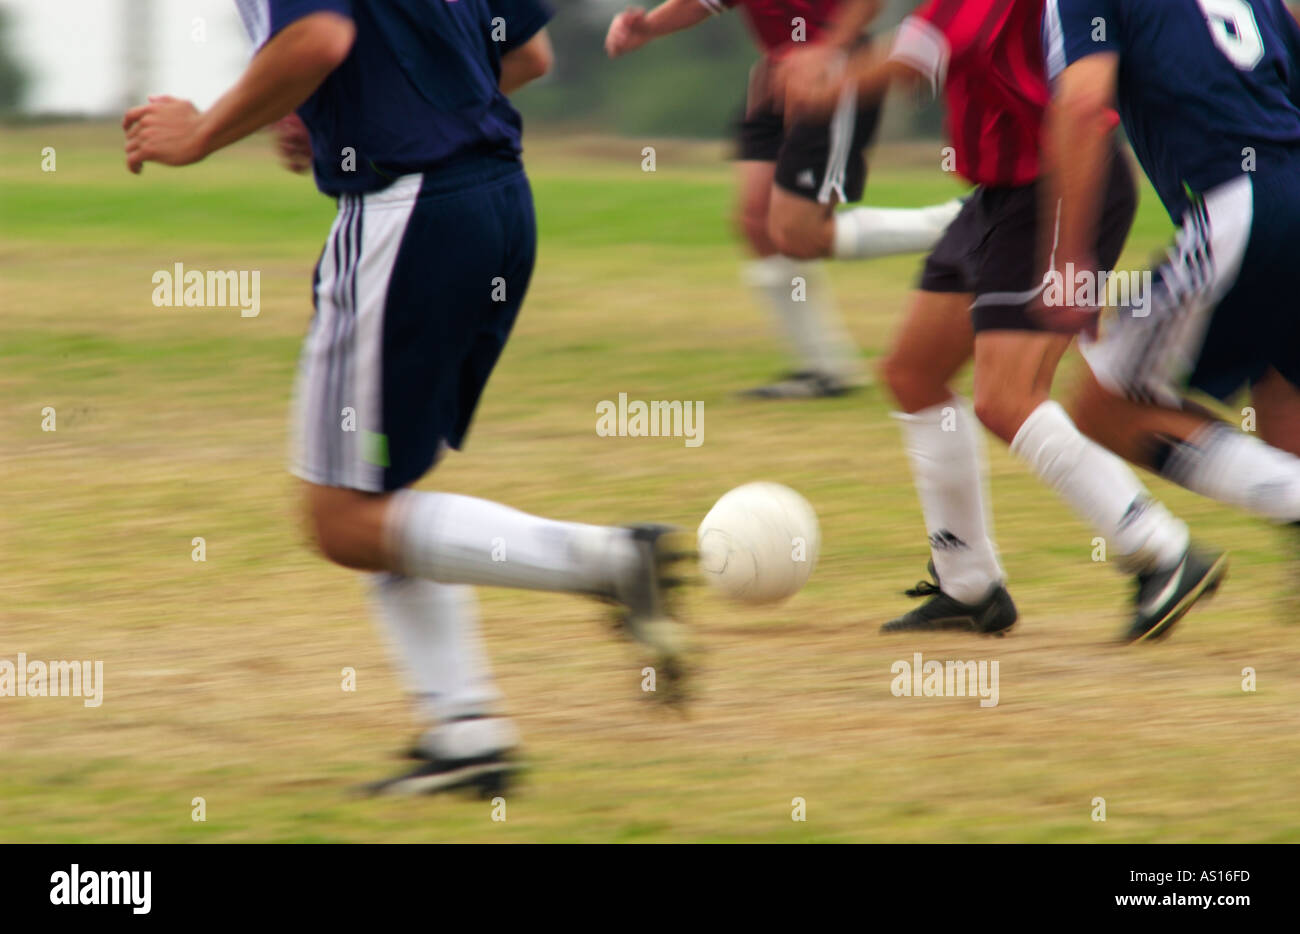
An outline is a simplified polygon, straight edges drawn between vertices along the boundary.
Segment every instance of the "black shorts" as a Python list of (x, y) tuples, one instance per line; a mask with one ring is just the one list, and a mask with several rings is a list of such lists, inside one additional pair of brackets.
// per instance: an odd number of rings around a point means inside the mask
[[(972, 293), (975, 297), (972, 310), (974, 330), (1043, 330), (1026, 310), (1042, 289), (1044, 269), (1040, 268), (1038, 233), (1040, 212), (1038, 183), (1015, 187), (977, 187), (925, 261), (920, 283), (921, 291), (948, 293)], [(1137, 191), (1127, 157), (1117, 151), (1112, 163), (1095, 248), (1095, 258), (1104, 269), (1112, 269), (1119, 258), (1137, 209)]]
[(535, 255), (535, 223), (530, 188), (521, 164), (485, 158), (423, 175), (404, 175), (379, 192), (341, 195), (338, 214), (316, 270), (314, 292), (316, 310), (301, 356), (295, 402), (293, 472), (310, 483), (375, 492), (395, 490), (416, 481), (433, 465), (443, 447), (460, 448), (486, 384), (509, 335), (528, 286)]
[(843, 204), (860, 200), (865, 189), (867, 169), (864, 151), (873, 140), (880, 117), (880, 100), (860, 106), (855, 93), (846, 93), (829, 121), (797, 122), (787, 128), (782, 114), (774, 109), (770, 101), (762, 98), (756, 104), (752, 93), (737, 127), (737, 158), (743, 161), (775, 162), (775, 184), (792, 194), (824, 204), (833, 203), (833, 197)]

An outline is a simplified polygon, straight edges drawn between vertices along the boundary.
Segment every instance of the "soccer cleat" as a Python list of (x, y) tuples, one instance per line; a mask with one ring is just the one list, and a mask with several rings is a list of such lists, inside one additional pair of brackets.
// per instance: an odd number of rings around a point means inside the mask
[(634, 572), (618, 586), (614, 595), (623, 608), (618, 617), (619, 626), (628, 636), (650, 648), (655, 655), (656, 697), (670, 703), (681, 701), (687, 672), (685, 627), (679, 618), (678, 598), (681, 589), (689, 580), (697, 557), (695, 544), (687, 534), (674, 527), (654, 523), (627, 526), (639, 553), (639, 563)]
[(409, 771), (395, 777), (365, 785), (363, 791), (370, 795), (408, 795), (427, 794), (471, 788), (482, 798), (490, 798), (504, 793), (522, 767), (510, 758), (508, 751), (496, 751), (470, 758), (450, 759), (435, 756), (416, 748), (408, 756), (417, 760), (417, 765)]
[(1135, 600), (1137, 607), (1134, 621), (1122, 636), (1123, 640), (1130, 643), (1155, 640), (1165, 637), (1198, 600), (1215, 592), (1226, 575), (1228, 557), (1225, 552), (1203, 553), (1189, 546), (1178, 563), (1169, 570), (1137, 575), (1138, 588)]
[(802, 371), (787, 375), (774, 383), (742, 391), (740, 395), (745, 398), (764, 399), (805, 399), (838, 397), (854, 391), (858, 386), (837, 376), (813, 371)]
[(913, 588), (905, 591), (905, 595), (916, 598), (930, 597), (925, 603), (900, 617), (884, 624), (879, 631), (883, 633), (914, 631), (937, 631), (954, 630), (975, 632), (981, 634), (1002, 636), (1016, 623), (1018, 616), (1016, 608), (1004, 585), (1000, 581), (987, 598), (975, 605), (961, 603), (943, 592), (932, 560), (927, 566), (933, 581), (921, 581)]

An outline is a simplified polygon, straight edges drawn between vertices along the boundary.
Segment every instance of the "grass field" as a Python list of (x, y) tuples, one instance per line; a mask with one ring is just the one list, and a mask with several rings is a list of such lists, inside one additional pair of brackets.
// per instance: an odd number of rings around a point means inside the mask
[[(1300, 841), (1297, 799), (1300, 632), (1282, 613), (1286, 548), (1277, 530), (1153, 480), (1150, 486), (1205, 539), (1233, 549), (1234, 570), (1218, 597), (1157, 647), (1113, 646), (1128, 605), (1128, 581), (1091, 558), (1093, 534), (1004, 451), (991, 446), (997, 533), (1023, 622), (1010, 639), (879, 637), (876, 626), (907, 604), (899, 592), (924, 574), (926, 542), (899, 436), (880, 391), (819, 403), (752, 404), (731, 395), (785, 366), (778, 348), (738, 279), (739, 250), (729, 233), (730, 177), (719, 147), (646, 140), (538, 139), (528, 153), (542, 233), (539, 267), (515, 336), (492, 381), (467, 448), (422, 484), (494, 498), (542, 515), (605, 522), (651, 517), (693, 526), (722, 491), (750, 479), (773, 479), (800, 489), (820, 512), (825, 547), (811, 584), (786, 606), (742, 611), (699, 591), (690, 612), (705, 652), (694, 704), (684, 717), (645, 701), (635, 650), (609, 637), (600, 608), (578, 598), (499, 591), (481, 593), (488, 651), (525, 741), (531, 774), (496, 822), (487, 802), (460, 799), (356, 800), (346, 790), (391, 771), (414, 726), (356, 576), (323, 563), (303, 544), (296, 487), (283, 468), (289, 386), (310, 311), (307, 284), (333, 205), (277, 166), (260, 138), (191, 169), (125, 173), (114, 127), (69, 125), (3, 131), (0, 157), (0, 659), (103, 659), (104, 704), (87, 709), (78, 698), (0, 698), (0, 841)], [(868, 357), (887, 348), (918, 266), (912, 257), (835, 267), (837, 294)], [(153, 307), (151, 275), (180, 261), (188, 268), (261, 270), (262, 312)], [(1001, 703), (985, 710), (972, 698), (894, 698), (890, 665), (920, 650), (926, 658), (998, 660)], [(668, 438), (598, 438), (595, 403), (618, 396), (704, 401), (704, 445)], [(933, 146), (880, 152), (868, 196), (877, 204), (922, 204), (953, 194)], [(1142, 265), (1171, 229), (1149, 190), (1125, 262)], [(641, 172), (641, 147), (657, 144), (657, 173)], [(41, 172), (42, 148), (55, 147), (57, 171)], [(341, 690), (343, 668), (357, 670), (357, 691)], [(1258, 690), (1242, 691), (1243, 668), (1256, 669)], [(193, 538), (206, 539), (206, 562), (191, 560)], [(791, 820), (793, 798), (805, 798), (807, 821)], [(44, 407), (56, 409), (57, 431), (42, 431)], [(206, 799), (206, 822), (192, 820), (193, 798)], [(1107, 821), (1093, 821), (1093, 798), (1105, 798)]]

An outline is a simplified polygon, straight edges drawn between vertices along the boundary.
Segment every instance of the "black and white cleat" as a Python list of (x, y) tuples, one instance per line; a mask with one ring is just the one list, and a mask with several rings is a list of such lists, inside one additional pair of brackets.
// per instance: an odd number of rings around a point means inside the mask
[(685, 682), (689, 673), (687, 629), (681, 618), (681, 592), (696, 574), (697, 552), (693, 537), (672, 526), (646, 523), (627, 526), (640, 555), (638, 564), (633, 573), (620, 583), (614, 598), (621, 606), (617, 619), (619, 626), (630, 637), (652, 651), (657, 680), (656, 698), (669, 703), (679, 703), (685, 698)]
[(905, 591), (905, 595), (915, 598), (929, 597), (924, 603), (900, 617), (885, 623), (880, 630), (883, 634), (917, 631), (968, 631), (985, 635), (1004, 636), (1018, 620), (1018, 612), (1004, 584), (998, 583), (985, 599), (978, 604), (971, 605), (960, 602), (943, 592), (932, 560), (927, 566), (933, 580), (920, 582), (913, 588)]
[(412, 757), (418, 761), (414, 768), (397, 776), (365, 785), (361, 790), (365, 795), (418, 795), (465, 790), (469, 790), (486, 799), (505, 794), (522, 768), (507, 752), (502, 751), (465, 759), (440, 759), (416, 752)]
[(809, 371), (790, 373), (773, 383), (741, 391), (739, 395), (743, 398), (758, 399), (807, 399), (830, 398), (842, 396), (861, 388), (859, 384), (841, 379), (833, 375)]
[(1201, 599), (1214, 593), (1226, 575), (1229, 556), (1224, 552), (1204, 553), (1190, 545), (1173, 569), (1138, 576), (1138, 588), (1135, 600), (1137, 607), (1134, 620), (1122, 636), (1122, 640), (1130, 643), (1163, 639), (1191, 608)]

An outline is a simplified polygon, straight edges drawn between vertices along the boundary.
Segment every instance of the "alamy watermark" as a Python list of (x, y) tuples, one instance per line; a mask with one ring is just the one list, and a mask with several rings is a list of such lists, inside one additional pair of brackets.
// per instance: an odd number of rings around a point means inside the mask
[(29, 660), (26, 653), (19, 652), (16, 661), (0, 658), (0, 697), (83, 697), (85, 707), (98, 708), (103, 702), (103, 661)]
[(922, 653), (916, 652), (911, 661), (897, 660), (891, 666), (891, 673), (895, 675), (891, 683), (890, 692), (897, 697), (980, 697), (979, 707), (997, 707), (999, 700), (999, 661), (923, 660)]
[(1146, 317), (1150, 312), (1153, 278), (1151, 271), (1095, 271), (1076, 268), (1073, 263), (1066, 263), (1064, 270), (1052, 268), (1044, 276), (1043, 304), (1049, 307), (1112, 307), (1129, 309), (1134, 318)]
[(260, 270), (187, 270), (178, 262), (171, 271), (159, 270), (153, 273), (151, 281), (155, 286), (151, 299), (155, 307), (184, 307), (207, 308), (238, 307), (243, 318), (257, 317), (260, 312)]
[(699, 447), (703, 442), (704, 401), (658, 401), (628, 400), (627, 393), (619, 392), (618, 401), (602, 400), (596, 404), (596, 434), (602, 437), (682, 437), (686, 447)]
[(150, 914), (152, 871), (104, 871), (82, 870), (79, 864), (73, 863), (68, 871), (56, 871), (51, 876), (50, 904), (65, 906), (130, 906), (136, 915)]

